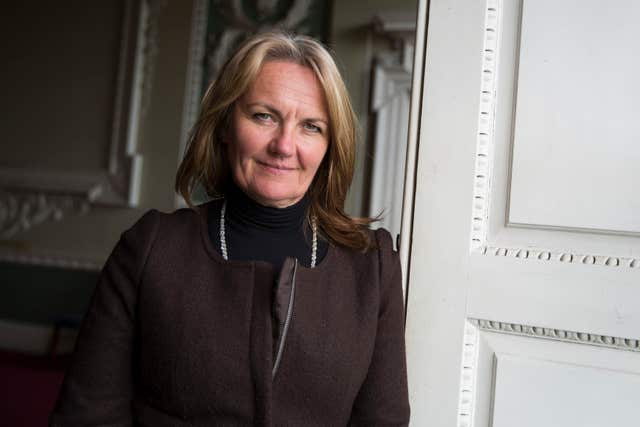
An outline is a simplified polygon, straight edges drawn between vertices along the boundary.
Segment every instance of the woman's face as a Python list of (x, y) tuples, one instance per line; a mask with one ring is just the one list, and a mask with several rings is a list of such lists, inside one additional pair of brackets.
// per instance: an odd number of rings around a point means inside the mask
[(230, 129), (225, 142), (228, 146), (230, 166), (235, 183), (250, 197), (264, 206), (285, 207), (294, 204), (302, 198), (309, 187), (326, 153), (329, 142), (329, 119), (321, 86), (311, 69), (291, 62), (283, 61), (272, 61), (264, 63), (254, 82), (243, 96), (234, 105)]

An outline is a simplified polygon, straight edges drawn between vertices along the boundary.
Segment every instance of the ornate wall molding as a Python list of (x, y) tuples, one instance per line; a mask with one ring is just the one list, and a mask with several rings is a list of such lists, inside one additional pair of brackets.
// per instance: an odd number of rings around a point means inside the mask
[(77, 257), (68, 257), (50, 254), (40, 254), (36, 255), (30, 254), (21, 254), (10, 250), (0, 249), (0, 261), (12, 263), (61, 268), (61, 269), (91, 271), (100, 271), (103, 265), (92, 260), (85, 259), (81, 259)]
[(640, 269), (640, 258), (624, 257), (584, 254), (532, 248), (512, 248), (492, 246), (484, 246), (478, 250), (482, 255), (493, 256), (511, 257), (526, 260), (549, 261), (571, 264), (596, 265), (610, 267), (625, 267), (635, 269)]
[(101, 269), (102, 264), (90, 259), (83, 259), (79, 257), (71, 257), (52, 254), (34, 254), (30, 252), (28, 244), (10, 240), (16, 235), (46, 222), (58, 221), (67, 216), (86, 214), (90, 209), (91, 196), (83, 197), (42, 193), (8, 193), (0, 190), (0, 261), (4, 262), (53, 267), (76, 270), (96, 271)]
[[(6, 167), (0, 168), (0, 205), (11, 206), (17, 200), (61, 200), (61, 196), (74, 201), (71, 205), (82, 205), (82, 209), (55, 209), (56, 216), (37, 215), (38, 218), (58, 218), (68, 212), (83, 213), (90, 204), (117, 206), (136, 206), (138, 199), (142, 158), (136, 152), (139, 124), (144, 99), (148, 97), (148, 86), (152, 78), (153, 63), (157, 52), (158, 24), (159, 10), (166, 0), (123, 0), (124, 12), (121, 23), (115, 87), (111, 100), (104, 101), (113, 104), (113, 114), (111, 118), (108, 153), (104, 169), (90, 170), (82, 172), (48, 171), (41, 168)], [(14, 216), (4, 215), (0, 220), (0, 231), (16, 230)], [(32, 226), (39, 221), (29, 221)], [(78, 203), (79, 198), (87, 203)]]
[[(89, 257), (62, 255), (44, 252), (32, 253), (28, 242), (24, 242), (16, 236), (46, 222), (57, 221), (69, 216), (85, 214), (95, 206), (107, 206), (130, 207), (138, 203), (142, 158), (137, 152), (137, 142), (139, 135), (139, 125), (149, 100), (159, 42), (159, 25), (160, 13), (168, 0), (123, 0), (111, 6), (120, 13), (106, 37), (114, 37), (118, 51), (100, 52), (105, 55), (113, 55), (112, 87), (103, 90), (104, 96), (95, 101), (105, 104), (104, 109), (111, 110), (111, 114), (96, 120), (103, 120), (106, 131), (102, 166), (80, 171), (74, 163), (72, 170), (48, 169), (41, 167), (14, 167), (10, 165), (0, 168), (0, 261), (50, 266), (70, 269), (99, 270), (102, 265)], [(62, 141), (61, 151), (66, 149)]]
[(482, 58), (482, 75), (478, 123), (474, 186), (472, 221), (471, 248), (475, 250), (483, 246), (486, 241), (488, 224), (492, 158), (494, 150), (494, 138), (496, 98), (497, 64), (499, 44), (500, 24), (500, 10), (501, 4), (500, 0), (488, 0), (486, 5), (485, 18), (484, 44)]
[(21, 232), (47, 221), (60, 220), (69, 213), (78, 214), (86, 213), (89, 209), (89, 205), (86, 199), (79, 197), (44, 194), (24, 193), (26, 194), (5, 193), (0, 189), (0, 239), (7, 239)]
[(640, 340), (636, 339), (593, 334), (585, 332), (570, 331), (558, 329), (526, 325), (480, 319), (469, 318), (468, 322), (480, 330), (492, 332), (511, 334), (573, 343), (584, 344), (621, 350), (640, 352)]
[(0, 169), (0, 238), (5, 239), (47, 221), (58, 220), (67, 215), (87, 213), (92, 204), (123, 206), (132, 206), (137, 203), (142, 159), (136, 152), (139, 122), (149, 99), (150, 84), (153, 79), (153, 68), (157, 54), (159, 15), (162, 7), (166, 4), (166, 0), (125, 0), (120, 35), (120, 50), (118, 54), (118, 63), (112, 122), (106, 169), (81, 173), (5, 167)]

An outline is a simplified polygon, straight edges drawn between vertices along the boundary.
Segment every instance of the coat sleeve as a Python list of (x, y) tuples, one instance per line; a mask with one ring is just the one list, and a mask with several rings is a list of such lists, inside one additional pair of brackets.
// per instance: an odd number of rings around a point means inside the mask
[(101, 273), (86, 314), (81, 325), (71, 363), (67, 371), (53, 412), (49, 421), (51, 427), (78, 426), (131, 426), (131, 401), (133, 393), (132, 368), (136, 305), (138, 286), (147, 258), (156, 235), (159, 213), (155, 211), (149, 211), (131, 228), (123, 234), (109, 257)]
[(380, 271), (380, 300), (377, 331), (373, 356), (365, 379), (354, 403), (350, 425), (355, 426), (407, 426), (409, 422), (410, 410), (408, 396), (404, 330), (404, 308), (402, 288), (402, 277), (398, 253), (394, 251), (390, 234), (384, 230), (377, 230), (376, 237), (378, 248)]

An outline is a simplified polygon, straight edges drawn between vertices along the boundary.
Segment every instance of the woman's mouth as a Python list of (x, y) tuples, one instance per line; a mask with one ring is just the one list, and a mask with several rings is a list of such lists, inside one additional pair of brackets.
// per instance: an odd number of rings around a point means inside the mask
[(267, 162), (262, 162), (258, 161), (257, 163), (270, 173), (278, 174), (282, 174), (290, 172), (296, 170), (296, 168), (294, 167), (289, 166), (275, 163)]

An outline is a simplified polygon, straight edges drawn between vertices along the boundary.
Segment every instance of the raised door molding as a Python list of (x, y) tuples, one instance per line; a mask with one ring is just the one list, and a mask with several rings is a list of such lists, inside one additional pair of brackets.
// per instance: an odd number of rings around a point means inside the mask
[[(503, 388), (519, 387), (521, 394), (527, 394), (529, 385), (522, 382), (531, 372), (544, 376), (555, 375), (568, 375), (567, 370), (577, 366), (587, 383), (591, 382), (592, 396), (604, 392), (598, 388), (601, 384), (590, 381), (591, 377), (602, 379), (617, 372), (621, 376), (619, 384), (632, 385), (639, 382), (640, 367), (637, 361), (637, 355), (640, 351), (640, 340), (549, 328), (480, 319), (468, 318), (465, 323), (459, 397), (458, 427), (493, 425), (497, 418), (511, 417), (516, 408), (513, 401), (506, 403), (499, 402), (500, 407), (496, 407), (496, 399), (505, 400)], [(565, 382), (547, 378), (544, 383), (547, 387), (551, 384), (569, 388), (577, 380)], [(574, 406), (579, 403), (576, 396), (567, 396), (567, 405)], [(504, 386), (504, 377), (508, 371), (515, 383)], [(570, 345), (579, 343), (580, 347)]]
[(640, 50), (636, 41), (640, 39), (640, 28), (637, 23), (640, 12), (640, 4), (634, 0), (618, 0), (612, 8), (603, 9), (601, 0), (584, 0), (580, 2), (548, 0), (524, 0), (521, 6), (513, 106), (510, 183), (507, 222), (512, 227), (544, 228), (591, 233), (616, 234), (640, 237), (640, 170), (637, 166), (640, 162), (640, 106), (637, 101), (640, 90)]
[[(523, 163), (529, 168), (541, 166), (541, 162), (517, 162), (514, 153), (518, 145), (516, 124), (526, 112), (520, 93), (529, 89), (531, 77), (525, 82), (522, 75), (536, 71), (530, 60), (522, 62), (530, 47), (539, 37), (523, 40), (523, 27), (530, 18), (525, 9), (539, 6), (527, 0), (510, 1), (488, 0), (486, 4), (482, 66), (478, 71), (481, 83), (479, 102), (473, 199), (472, 203), (470, 249), (473, 254), (489, 256), (509, 256), (528, 261), (545, 261), (619, 268), (640, 268), (640, 254), (637, 250), (638, 234), (631, 230), (586, 228), (579, 225), (581, 217), (576, 206), (576, 225), (557, 226), (532, 223), (528, 224), (514, 222), (511, 217), (514, 200), (518, 203), (520, 217), (526, 216), (520, 207), (529, 206), (533, 214), (544, 211), (543, 203), (527, 200), (523, 182), (531, 183), (530, 174), (523, 178), (520, 168)], [(634, 194), (622, 190), (633, 183), (625, 183), (626, 187), (611, 187), (610, 191), (620, 191), (620, 197), (627, 193), (629, 208), (624, 212), (633, 212)], [(575, 184), (582, 190), (589, 183), (585, 182)], [(592, 202), (598, 203), (598, 194), (593, 193)], [(521, 177), (515, 186), (514, 177)]]

